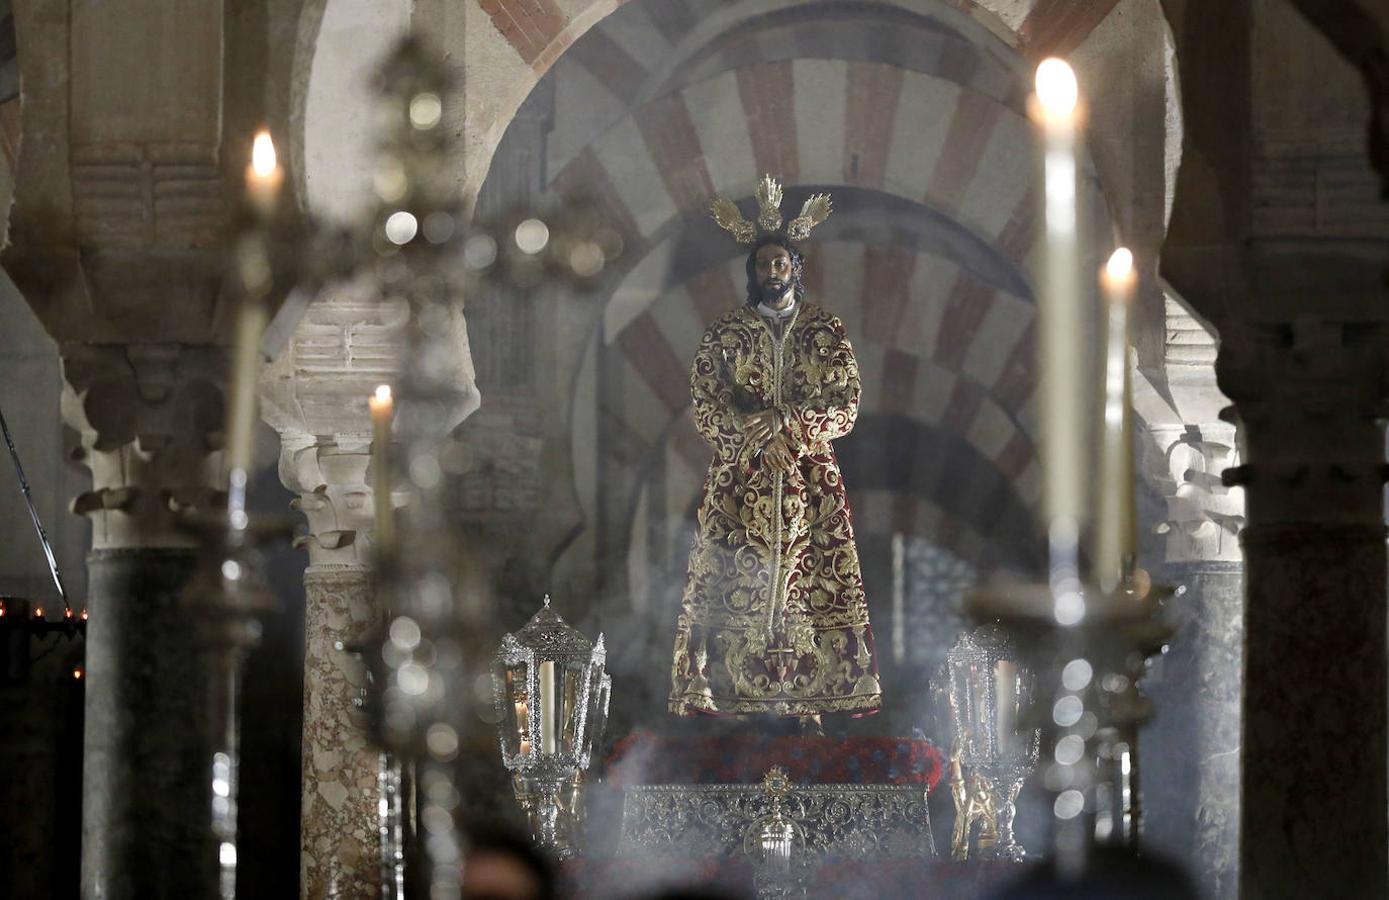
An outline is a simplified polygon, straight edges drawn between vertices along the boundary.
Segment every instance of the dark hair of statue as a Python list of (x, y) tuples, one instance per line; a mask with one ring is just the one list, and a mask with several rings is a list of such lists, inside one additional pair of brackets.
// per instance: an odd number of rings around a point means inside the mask
[(761, 248), (774, 244), (781, 246), (787, 250), (791, 258), (791, 273), (790, 280), (793, 288), (795, 301), (799, 303), (803, 299), (804, 291), (802, 280), (804, 269), (804, 257), (785, 234), (774, 232), (760, 236), (753, 245), (746, 259), (747, 289), (746, 306), (756, 307), (762, 298), (756, 269), (757, 255)]

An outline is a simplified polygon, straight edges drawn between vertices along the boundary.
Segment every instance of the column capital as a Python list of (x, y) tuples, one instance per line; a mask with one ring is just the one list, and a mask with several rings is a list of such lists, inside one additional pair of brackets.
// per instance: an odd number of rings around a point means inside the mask
[(1216, 382), (1217, 341), (1209, 326), (1194, 316), (1170, 291), (1165, 297), (1166, 347), (1162, 366), (1133, 371), (1134, 408), (1146, 432), (1141, 459), (1143, 480), (1160, 495), (1166, 507), (1155, 528), (1165, 541), (1164, 564), (1175, 565), (1227, 563), (1237, 566), (1242, 559), (1237, 535), (1245, 520), (1243, 489), (1225, 486), (1221, 478), (1223, 471), (1238, 464), (1240, 455), (1234, 425), (1220, 420), (1219, 413), (1228, 403)]
[(1238, 536), (1245, 523), (1244, 492), (1242, 488), (1223, 484), (1222, 473), (1240, 463), (1234, 426), (1221, 422), (1194, 424), (1180, 423), (1150, 425), (1149, 432), (1156, 452), (1145, 457), (1145, 480), (1157, 487), (1166, 504), (1166, 516), (1157, 526), (1157, 531), (1165, 537), (1165, 564), (1177, 564), (1223, 562), (1237, 565), (1242, 559)]
[(370, 481), (370, 435), (340, 435), (335, 439), (299, 434), (283, 434), (279, 471), (282, 484), (299, 495), (290, 503), (293, 509), (304, 514), (308, 525), (308, 533), (297, 539), (294, 546), (307, 548), (310, 566), (337, 565), (369, 567), (371, 559), (375, 507)]
[(311, 303), (282, 353), (263, 372), (260, 387), (263, 419), (281, 434), (279, 473), (282, 483), (298, 495), (291, 505), (308, 519), (308, 534), (295, 543), (308, 549), (310, 565), (370, 566), (375, 509), (370, 480), (372, 425), (367, 399), (378, 385), (397, 380), (399, 356), (404, 352), (408, 308), (403, 301), (381, 301), (367, 279), (328, 288)]
[(1222, 389), (1234, 402), (1222, 412), (1222, 418), (1238, 426), (1242, 453), (1250, 462), (1225, 471), (1225, 484), (1249, 488), (1251, 521), (1320, 524), (1382, 523), (1383, 435), (1379, 421), (1385, 417), (1389, 346), (1384, 324), (1338, 321), (1310, 313), (1290, 321), (1243, 325), (1222, 345), (1216, 368)]
[(79, 432), (80, 444), (72, 456), (92, 471), (93, 488), (73, 499), (73, 512), (93, 518), (93, 548), (193, 546), (195, 542), (177, 528), (176, 515), (191, 509), (214, 506), (225, 499), (220, 477), (224, 422), (225, 349), (167, 343), (141, 344), (63, 344), (60, 349), (64, 376), (62, 411), (65, 421)]

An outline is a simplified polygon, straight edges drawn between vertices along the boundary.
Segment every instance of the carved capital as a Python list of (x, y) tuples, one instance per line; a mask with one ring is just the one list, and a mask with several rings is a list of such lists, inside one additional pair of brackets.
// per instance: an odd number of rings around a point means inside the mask
[(1133, 372), (1134, 406), (1147, 431), (1142, 462), (1144, 479), (1163, 498), (1164, 510), (1154, 528), (1164, 539), (1166, 564), (1241, 562), (1238, 534), (1245, 521), (1244, 491), (1224, 484), (1221, 475), (1240, 462), (1235, 426), (1219, 420), (1219, 413), (1228, 403), (1217, 384), (1214, 366), (1218, 344), (1210, 328), (1195, 316), (1171, 292), (1165, 296), (1167, 342), (1162, 366)]
[(334, 440), (299, 434), (283, 434), (279, 472), (282, 482), (299, 495), (291, 504), (292, 508), (304, 514), (308, 524), (308, 533), (295, 541), (295, 545), (308, 549), (310, 565), (369, 565), (375, 510), (370, 482), (370, 435), (342, 436)]
[(1375, 421), (1384, 413), (1385, 328), (1375, 324), (1334, 321), (1306, 315), (1294, 321), (1248, 326), (1222, 347), (1218, 364), (1221, 385), (1235, 403), (1221, 417), (1238, 425), (1245, 464), (1226, 475), (1226, 482), (1248, 488), (1250, 522), (1347, 524), (1382, 522), (1383, 430)]
[(220, 479), (224, 408), (223, 385), (226, 357), (225, 349), (168, 344), (67, 345), (61, 347), (65, 382), (61, 406), (65, 421), (80, 433), (80, 445), (72, 455), (92, 471), (93, 489), (75, 498), (72, 511), (93, 518), (93, 548), (190, 546), (193, 542), (175, 527), (175, 514), (194, 508), (215, 506), (224, 499)]
[(283, 484), (299, 495), (292, 505), (307, 518), (309, 533), (298, 542), (308, 549), (311, 565), (369, 565), (371, 556), (372, 527), (375, 511), (371, 487), (370, 457), (372, 426), (367, 400), (378, 384), (396, 382), (409, 312), (403, 301), (381, 301), (368, 281), (362, 281), (334, 286), (313, 300), (281, 355), (263, 372), (260, 389), (263, 419), (281, 434), (282, 445), (279, 472)]
[(1218, 422), (1200, 425), (1180, 424), (1152, 425), (1149, 430), (1158, 452), (1149, 456), (1147, 478), (1161, 490), (1166, 506), (1166, 516), (1157, 526), (1157, 531), (1166, 537), (1166, 563), (1240, 562), (1241, 556), (1238, 534), (1245, 524), (1244, 492), (1241, 487), (1225, 485), (1221, 474), (1238, 465), (1239, 457), (1233, 425)]

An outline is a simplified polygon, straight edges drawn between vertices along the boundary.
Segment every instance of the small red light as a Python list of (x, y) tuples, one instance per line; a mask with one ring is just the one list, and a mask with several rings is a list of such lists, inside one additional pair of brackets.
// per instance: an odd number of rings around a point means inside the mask
[(79, 617), (85, 622), (88, 618), (88, 612), (84, 609)]
[(66, 608), (64, 612), (64, 619), (71, 619), (73, 616), (73, 612), (70, 608)]

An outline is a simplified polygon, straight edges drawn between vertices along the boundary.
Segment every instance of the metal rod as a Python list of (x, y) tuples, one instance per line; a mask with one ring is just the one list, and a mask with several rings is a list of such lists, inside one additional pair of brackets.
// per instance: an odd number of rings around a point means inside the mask
[(49, 539), (33, 502), (31, 491), (16, 448), (2, 410), (0, 410), (0, 428), (12, 459), (21, 488), (34, 526), (40, 541), (59, 596), (63, 602), (65, 608), (70, 611), (71, 607)]

